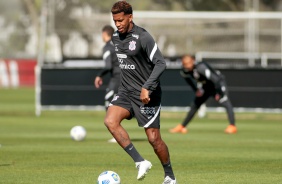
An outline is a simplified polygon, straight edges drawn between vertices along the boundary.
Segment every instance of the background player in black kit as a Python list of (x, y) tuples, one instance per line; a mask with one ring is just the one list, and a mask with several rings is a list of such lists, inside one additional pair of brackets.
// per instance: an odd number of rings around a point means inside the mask
[(182, 64), (183, 68), (180, 72), (181, 75), (191, 87), (195, 91), (196, 95), (195, 99), (191, 106), (191, 108), (183, 122), (172, 129), (170, 129), (170, 133), (187, 133), (187, 129), (185, 128), (192, 119), (199, 108), (209, 97), (214, 97), (216, 101), (220, 103), (225, 108), (228, 115), (229, 123), (230, 125), (225, 129), (225, 133), (233, 134), (237, 132), (237, 129), (235, 125), (235, 121), (233, 109), (232, 105), (228, 97), (227, 92), (225, 80), (223, 75), (219, 71), (215, 71), (212, 67), (205, 62), (196, 62), (194, 56), (188, 55), (184, 55), (182, 58)]
[[(109, 25), (107, 25), (102, 28), (102, 38), (105, 43), (105, 45), (103, 48), (103, 59), (105, 62), (105, 69), (104, 69), (100, 72), (99, 72), (94, 81), (95, 87), (98, 88), (103, 84), (103, 79), (102, 79), (106, 74), (110, 73), (111, 77), (107, 87), (106, 89), (105, 100), (105, 108), (107, 109), (108, 106), (110, 101), (112, 100), (116, 93), (117, 93), (120, 82), (120, 72), (119, 63), (116, 54), (114, 50), (114, 47), (111, 41), (112, 36), (114, 32), (114, 28)], [(108, 141), (109, 142), (115, 142), (117, 141), (113, 138)]]
[(166, 67), (165, 61), (154, 40), (148, 32), (142, 28), (137, 26), (133, 22), (132, 8), (130, 4), (125, 1), (118, 1), (113, 6), (111, 10), (114, 22), (118, 30), (113, 35), (112, 39), (119, 62), (121, 70), (121, 83), (117, 94), (110, 104), (104, 121), (106, 126), (118, 143), (132, 158), (138, 171), (137, 179), (140, 180), (144, 178), (146, 174), (152, 166), (151, 162), (143, 158), (136, 149), (132, 143), (126, 130), (121, 125), (122, 120), (126, 119), (130, 119), (135, 116), (139, 126), (144, 128), (146, 134), (148, 139), (164, 168), (164, 184), (176, 184), (176, 180), (171, 166), (168, 148), (161, 137), (160, 128), (161, 89), (159, 79)]

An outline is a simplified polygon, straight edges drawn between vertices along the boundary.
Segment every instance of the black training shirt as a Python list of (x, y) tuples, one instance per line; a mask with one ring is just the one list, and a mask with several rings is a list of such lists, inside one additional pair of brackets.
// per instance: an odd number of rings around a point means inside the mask
[(196, 83), (193, 82), (193, 80), (200, 84), (200, 88), (203, 88), (204, 90), (208, 90), (215, 91), (222, 96), (223, 92), (222, 86), (223, 88), (224, 82), (223, 84), (224, 77), (220, 72), (213, 69), (210, 65), (205, 62), (196, 62), (195, 66), (193, 70), (194, 71), (189, 71), (183, 68), (180, 72), (180, 73), (185, 79), (187, 83), (191, 85), (192, 89), (195, 91), (199, 88)]
[(114, 44), (116, 53), (119, 61), (119, 66), (121, 69), (121, 84), (119, 90), (132, 93), (140, 94), (142, 87), (152, 92), (161, 93), (160, 82), (159, 78), (165, 69), (166, 65), (165, 61), (156, 43), (150, 34), (144, 29), (134, 24), (132, 30), (124, 34), (120, 34), (117, 30), (113, 35), (112, 40)]

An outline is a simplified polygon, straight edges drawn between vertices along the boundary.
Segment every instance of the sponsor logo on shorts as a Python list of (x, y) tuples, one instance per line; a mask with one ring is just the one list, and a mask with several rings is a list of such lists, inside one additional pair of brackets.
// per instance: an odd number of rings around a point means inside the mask
[[(157, 112), (155, 112), (155, 107), (146, 107), (142, 106), (140, 108), (140, 112), (143, 114), (148, 115), (153, 115)], [(152, 118), (149, 116), (148, 119)]]

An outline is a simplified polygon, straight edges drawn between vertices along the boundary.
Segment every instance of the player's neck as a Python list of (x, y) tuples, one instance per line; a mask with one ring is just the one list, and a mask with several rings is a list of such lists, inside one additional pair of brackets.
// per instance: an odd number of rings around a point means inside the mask
[(129, 28), (127, 32), (128, 33), (133, 29), (134, 25), (134, 23), (132, 22), (130, 22)]

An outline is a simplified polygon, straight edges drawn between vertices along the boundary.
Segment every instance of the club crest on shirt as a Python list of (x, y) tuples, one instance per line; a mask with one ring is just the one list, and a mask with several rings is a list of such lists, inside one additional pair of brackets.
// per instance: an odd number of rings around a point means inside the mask
[(200, 74), (195, 70), (193, 70), (193, 75), (195, 79), (199, 79), (200, 78)]
[(129, 42), (129, 50), (133, 51), (134, 50), (136, 49), (136, 42), (132, 40), (132, 41)]

